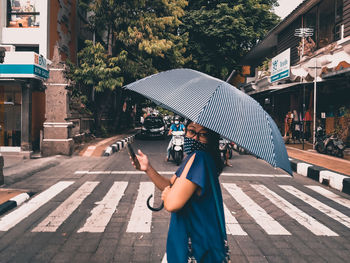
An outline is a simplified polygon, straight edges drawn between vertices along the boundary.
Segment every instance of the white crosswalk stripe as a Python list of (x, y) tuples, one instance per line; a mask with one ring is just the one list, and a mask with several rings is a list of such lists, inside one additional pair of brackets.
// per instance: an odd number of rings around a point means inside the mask
[(49, 201), (55, 196), (69, 186), (75, 182), (72, 181), (61, 181), (52, 186), (29, 201), (17, 209), (0, 219), (0, 231), (7, 231), (28, 216), (38, 209), (43, 205)]
[[(288, 225), (283, 226), (254, 201), (252, 197), (248, 196), (245, 190), (232, 183), (222, 183), (223, 188), (227, 190), (224, 204), (224, 209), (227, 234), (235, 236), (247, 236), (245, 225), (241, 225), (240, 220), (235, 218), (235, 213), (230, 202), (234, 199), (268, 235), (293, 235), (288, 230)], [(82, 220), (82, 226), (77, 232), (86, 232), (97, 233), (104, 232), (111, 219), (118, 209), (118, 205), (123, 197), (128, 186), (128, 182), (115, 181), (101, 200), (96, 202), (85, 222)], [(75, 213), (79, 213), (79, 208), (86, 198), (96, 191), (99, 181), (88, 181), (83, 184), (37, 225), (33, 228), (31, 232), (54, 232)], [(250, 184), (251, 188), (265, 198), (284, 213), (298, 222), (302, 228), (306, 228), (312, 233), (318, 236), (338, 236), (338, 234), (325, 225), (316, 220), (311, 211), (305, 212), (295, 206), (275, 192), (263, 185), (257, 184)], [(129, 194), (136, 195), (130, 218), (123, 214), (128, 224), (126, 229), (126, 233), (151, 233), (152, 217), (158, 216), (147, 208), (146, 203), (148, 196), (155, 193), (154, 183), (149, 182), (140, 182), (138, 192)], [(64, 190), (73, 185), (74, 181), (62, 181), (52, 186), (13, 211), (0, 218), (0, 231), (6, 231), (12, 228)], [(283, 184), (278, 186), (282, 189), (335, 220), (350, 228), (350, 217), (323, 203), (290, 185)], [(316, 185), (306, 185), (306, 187), (341, 205), (346, 209), (350, 208), (350, 201), (347, 199)], [(154, 198), (150, 202), (152, 206)]]
[(248, 235), (242, 228), (239, 224), (235, 217), (233, 216), (232, 215), (230, 211), (224, 203), (224, 210), (226, 227), (226, 231), (228, 235), (233, 235), (244, 236)]
[(85, 182), (82, 186), (65, 201), (56, 209), (44, 220), (36, 227), (31, 232), (55, 232), (60, 225), (65, 221), (82, 202), (94, 189), (99, 183), (97, 182)]
[(114, 183), (108, 192), (105, 196), (100, 202), (96, 202), (97, 206), (91, 210), (91, 216), (87, 220), (83, 227), (76, 232), (91, 232), (95, 233), (104, 232), (105, 228), (110, 220), (118, 205), (120, 200), (124, 194), (126, 188), (129, 182), (114, 182)]
[(306, 203), (317, 209), (333, 219), (341, 223), (347, 227), (350, 228), (350, 217), (347, 216), (340, 212), (325, 204), (324, 204), (316, 199), (304, 193), (292, 186), (286, 185), (280, 185), (281, 188), (297, 197)]
[(350, 200), (342, 197), (320, 186), (314, 185), (306, 185), (307, 188), (311, 189), (316, 192), (326, 197), (331, 200), (340, 204), (341, 205), (346, 207), (350, 209)]
[(251, 186), (263, 195), (292, 218), (296, 220), (296, 221), (316, 235), (325, 236), (339, 236), (327, 227), (320, 223), (312, 217), (308, 215), (272, 191), (263, 185), (253, 185)]
[[(128, 226), (126, 231), (133, 233), (147, 233), (151, 232), (152, 212), (145, 206), (147, 199), (151, 194), (154, 195), (154, 184), (150, 182), (141, 182), (139, 187), (138, 194), (131, 216)], [(150, 201), (150, 205), (153, 205), (153, 197)]]
[(270, 235), (291, 235), (288, 231), (269, 215), (267, 214), (265, 210), (258, 205), (235, 184), (224, 183), (223, 185), (226, 189), (257, 223)]

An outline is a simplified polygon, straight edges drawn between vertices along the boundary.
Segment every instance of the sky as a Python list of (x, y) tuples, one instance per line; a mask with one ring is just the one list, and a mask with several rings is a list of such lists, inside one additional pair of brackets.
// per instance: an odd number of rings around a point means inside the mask
[(279, 7), (275, 8), (275, 13), (281, 17), (282, 19), (284, 18), (294, 10), (303, 0), (279, 0), (278, 3), (279, 3)]

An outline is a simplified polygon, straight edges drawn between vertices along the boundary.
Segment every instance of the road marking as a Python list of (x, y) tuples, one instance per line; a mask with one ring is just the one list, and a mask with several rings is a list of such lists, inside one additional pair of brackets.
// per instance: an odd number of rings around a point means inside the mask
[[(287, 178), (292, 178), (290, 175), (286, 174), (259, 174), (239, 173), (221, 173), (221, 176), (236, 177), (267, 177), (276, 178), (280, 177)], [(146, 172), (134, 170), (132, 171), (75, 171), (75, 174), (88, 174), (86, 175), (92, 174), (90, 175), (103, 174), (107, 175), (114, 174), (143, 174)], [(175, 171), (158, 171), (159, 174), (164, 175), (171, 175), (175, 174)]]
[(57, 208), (45, 219), (36, 227), (31, 232), (55, 232), (59, 227), (75, 210), (82, 202), (94, 189), (100, 182), (86, 182), (76, 191)]
[(350, 200), (349, 200), (338, 195), (320, 186), (314, 185), (304, 185), (308, 188), (311, 189), (324, 196), (332, 200), (333, 201), (338, 203), (350, 209)]
[(227, 234), (235, 235), (240, 236), (246, 236), (247, 234), (241, 227), (235, 217), (233, 216), (232, 215), (230, 211), (226, 206), (224, 203), (224, 210), (226, 226), (226, 230)]
[(165, 253), (161, 262), (162, 263), (167, 263), (167, 254)]
[[(151, 182), (141, 182), (138, 191), (138, 193), (134, 208), (133, 208), (132, 212), (126, 232), (137, 233), (151, 233), (151, 229), (152, 211), (147, 208), (146, 204), (147, 198), (152, 194), (154, 197), (154, 184)], [(153, 202), (154, 198), (150, 199), (150, 205), (153, 206)]]
[(263, 185), (251, 185), (252, 187), (268, 199), (275, 205), (306, 228), (310, 230), (314, 234), (320, 236), (339, 236), (337, 234), (325, 226), (290, 203)]
[(98, 205), (92, 209), (90, 217), (86, 221), (83, 227), (78, 230), (77, 233), (84, 232), (88, 232), (99, 233), (104, 232), (106, 226), (109, 222), (118, 205), (120, 200), (124, 194), (126, 188), (129, 182), (114, 182), (114, 183), (108, 192), (101, 201), (94, 203)]
[[(90, 174), (94, 175), (99, 174), (108, 174), (106, 175), (113, 174), (144, 174), (146, 173), (142, 171), (138, 171), (137, 170), (133, 171), (75, 171), (74, 175), (75, 174)], [(164, 175), (171, 175), (175, 174), (175, 171), (160, 171), (157, 173)]]
[(350, 218), (342, 213), (325, 204), (324, 204), (316, 199), (304, 193), (292, 186), (284, 185), (279, 185), (281, 188), (300, 199), (306, 203), (317, 209), (333, 219), (341, 223), (347, 227), (350, 228)]
[(257, 174), (239, 173), (221, 173), (221, 176), (238, 177), (280, 177), (293, 178), (290, 175), (286, 174)]
[(29, 201), (21, 206), (17, 209), (0, 219), (0, 231), (6, 231), (8, 230), (27, 217), (43, 205), (49, 201), (59, 193), (65, 189), (69, 186), (75, 182), (72, 181), (61, 181), (52, 186)]
[(258, 205), (235, 184), (223, 183), (223, 185), (226, 189), (258, 224), (270, 235), (292, 235), (288, 231), (269, 215), (267, 214), (265, 210)]
[(83, 156), (86, 157), (90, 157), (93, 153), (96, 148), (96, 146), (89, 146), (85, 152), (84, 152)]

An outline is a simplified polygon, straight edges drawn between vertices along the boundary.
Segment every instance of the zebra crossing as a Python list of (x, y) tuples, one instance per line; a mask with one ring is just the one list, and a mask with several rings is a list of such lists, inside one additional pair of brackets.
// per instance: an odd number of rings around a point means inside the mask
[[(242, 187), (234, 183), (222, 183), (222, 190), (225, 195), (224, 202), (224, 207), (227, 235), (244, 236), (248, 235), (239, 219), (235, 217), (236, 212), (232, 209), (230, 203), (234, 200), (267, 235), (284, 236), (293, 235), (286, 224), (281, 223), (255, 201), (251, 196), (252, 191), (256, 192), (260, 199), (263, 198), (291, 218), (301, 226), (317, 236), (335, 237), (340, 235), (339, 230), (333, 230), (323, 222), (320, 222), (307, 208), (307, 212), (288, 201), (274, 190), (262, 184), (251, 183), (246, 187)], [(71, 196), (59, 203), (53, 211), (30, 230), (32, 232), (56, 232), (74, 213), (78, 213), (80, 207), (83, 203), (97, 188), (100, 182), (96, 181), (87, 181), (77, 188), (72, 188), (76, 181), (60, 181), (39, 194), (13, 211), (0, 218), (0, 231), (8, 231), (34, 213), (41, 207), (56, 197), (64, 190), (71, 191)], [(309, 206), (333, 220), (341, 224), (346, 228), (350, 230), (350, 217), (343, 213), (350, 214), (350, 200), (345, 198), (317, 185), (305, 185), (305, 191), (300, 190), (291, 185), (282, 184), (277, 187), (305, 204), (301, 207)], [(126, 191), (130, 183), (126, 181), (114, 181), (101, 200), (95, 200), (91, 211), (77, 232), (100, 233), (104, 232), (111, 219), (118, 211), (119, 202), (126, 196)], [(136, 193), (136, 200), (127, 223), (126, 233), (152, 233), (152, 218), (156, 215), (145, 206), (148, 195), (155, 194), (155, 188), (152, 182), (139, 182), (138, 189)], [(334, 202), (337, 206), (341, 205), (341, 212), (329, 205), (330, 202), (321, 202), (312, 196), (319, 196)], [(247, 187), (251, 188), (248, 195)], [(311, 190), (312, 195), (308, 194)]]

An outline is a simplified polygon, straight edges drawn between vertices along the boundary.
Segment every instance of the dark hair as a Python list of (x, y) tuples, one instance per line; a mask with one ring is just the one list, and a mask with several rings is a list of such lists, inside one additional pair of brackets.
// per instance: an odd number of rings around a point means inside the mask
[[(208, 131), (209, 135), (208, 144), (209, 152), (212, 157), (217, 168), (218, 173), (219, 175), (222, 171), (224, 166), (221, 160), (221, 156), (219, 148), (219, 144), (220, 136), (219, 134), (205, 127), (204, 128)], [(186, 130), (187, 132), (187, 127), (194, 121), (189, 120), (187, 124), (186, 125)]]

